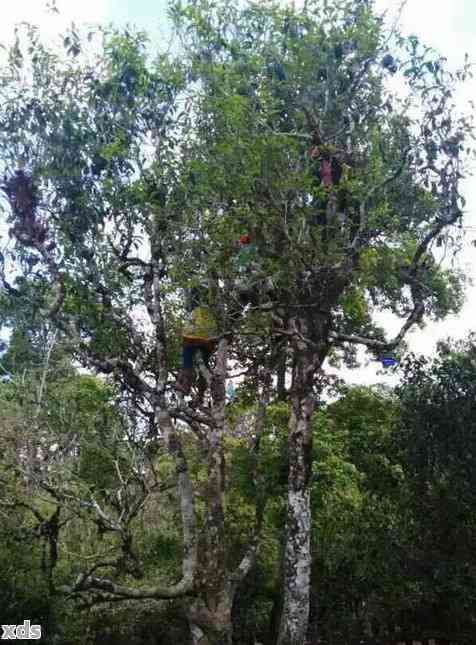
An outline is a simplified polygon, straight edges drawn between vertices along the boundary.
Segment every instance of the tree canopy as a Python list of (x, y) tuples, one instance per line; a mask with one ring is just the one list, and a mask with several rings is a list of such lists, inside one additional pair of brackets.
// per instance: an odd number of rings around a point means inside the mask
[[(286, 439), (285, 536), (282, 541), (282, 607), (275, 628), (277, 645), (302, 645), (308, 627), (311, 590), (312, 536), (323, 528), (313, 517), (315, 438), (326, 437), (326, 420), (315, 412), (329, 382), (326, 359), (353, 361), (359, 344), (392, 363), (411, 327), (459, 310), (463, 297), (463, 276), (440, 261), (439, 247), (457, 251), (465, 203), (460, 188), (473, 138), (471, 117), (456, 112), (453, 92), (471, 74), (468, 60), (456, 74), (446, 70), (444, 57), (387, 25), (368, 0), (308, 0), (301, 9), (269, 2), (236, 4), (228, 0), (171, 2), (169, 11), (177, 45), (151, 54), (144, 33), (97, 28), (85, 38), (73, 29), (64, 36), (62, 53), (43, 43), (37, 29), (27, 25), (18, 36), (0, 76), (0, 159), (5, 172), (4, 205), (11, 241), (1, 259), (2, 323), (11, 326), (21, 322), (12, 339), (8, 367), (35, 361), (42, 342), (50, 342), (33, 407), (35, 437), (30, 438), (31, 482), (58, 509), (67, 509), (111, 535), (120, 557), (110, 560), (101, 549), (78, 558), (74, 576), (56, 581), (50, 566), (50, 588), (88, 602), (182, 600), (194, 639), (229, 645), (232, 638), (232, 607), (243, 582), (254, 568), (264, 533), (270, 492), (263, 469), (262, 447), (277, 407)], [(169, 548), (183, 557), (145, 571), (138, 554), (143, 546), (136, 523), (150, 519), (148, 501), (168, 489), (171, 479), (177, 486)], [(177, 376), (189, 301), (195, 298), (213, 323), (213, 342), (195, 366), (200, 376), (190, 393)], [(228, 548), (235, 452), (228, 445), (236, 435), (246, 448), (245, 528)], [(51, 423), (41, 415), (48, 396), (48, 415), (77, 413), (57, 467), (38, 468), (34, 465), (44, 452)], [(49, 387), (47, 375), (55, 346), (70, 367), (87, 369), (88, 375), (70, 375), (72, 391), (60, 380)], [(377, 487), (382, 476), (392, 485), (399, 478), (391, 463), (372, 463), (359, 456), (357, 468)], [(401, 318), (401, 330), (391, 339), (376, 322), (376, 314), (387, 309)], [(368, 447), (389, 441), (362, 416), (365, 432), (349, 427)], [(352, 496), (357, 506), (376, 510), (356, 481)], [(87, 405), (104, 415), (102, 423), (90, 418), (81, 400)], [(354, 477), (344, 463), (332, 476)], [(361, 445), (349, 446), (350, 457), (364, 452)], [(376, 512), (391, 513), (393, 499)], [(231, 381), (236, 393), (226, 395)]]

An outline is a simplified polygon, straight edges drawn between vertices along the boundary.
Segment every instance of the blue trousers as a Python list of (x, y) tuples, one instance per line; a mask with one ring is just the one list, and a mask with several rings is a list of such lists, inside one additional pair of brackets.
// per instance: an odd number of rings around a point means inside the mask
[(201, 351), (203, 358), (205, 366), (208, 367), (211, 352), (208, 345), (189, 345), (185, 344), (183, 348), (182, 357), (182, 368), (193, 368), (195, 355), (197, 351)]

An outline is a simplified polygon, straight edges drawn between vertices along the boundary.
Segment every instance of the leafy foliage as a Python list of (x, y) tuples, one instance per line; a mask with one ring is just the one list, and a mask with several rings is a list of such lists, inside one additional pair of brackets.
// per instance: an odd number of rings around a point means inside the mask
[[(43, 43), (35, 27), (24, 26), (0, 75), (0, 160), (6, 175), (4, 208), (12, 242), (0, 260), (1, 323), (13, 330), (3, 367), (10, 381), (1, 384), (3, 433), (8, 445), (2, 463), (5, 502), (48, 531), (41, 537), (50, 550), (44, 573), (49, 590), (60, 590), (88, 605), (117, 601), (178, 599), (190, 625), (204, 630), (210, 642), (231, 644), (231, 607), (237, 597), (251, 609), (251, 593), (243, 592), (247, 575), (252, 575), (259, 608), (253, 614), (257, 626), (239, 638), (265, 632), (266, 615), (279, 613), (279, 578), (295, 568), (277, 565), (283, 552), (283, 525), (287, 513), (287, 544), (306, 542), (308, 535), (292, 535), (292, 498), (307, 500), (310, 487), (314, 516), (303, 506), (303, 532), (313, 530), (319, 619), (328, 638), (391, 632), (396, 625), (414, 624), (396, 615), (420, 604), (407, 600), (418, 585), (404, 566), (417, 484), (423, 473), (440, 494), (456, 474), (462, 451), (455, 450), (454, 462), (424, 454), (424, 447), (445, 442), (427, 425), (427, 444), (419, 447), (424, 456), (421, 469), (409, 447), (413, 427), (406, 411), (417, 410), (427, 420), (416, 370), (409, 395), (404, 388), (400, 405), (391, 395), (358, 389), (317, 415), (312, 413), (328, 382), (322, 368), (327, 357), (355, 364), (355, 345), (362, 344), (373, 351), (395, 350), (413, 325), (457, 311), (462, 302), (463, 276), (443, 266), (439, 246), (456, 251), (465, 203), (460, 191), (473, 138), (471, 117), (455, 113), (452, 93), (471, 74), (468, 61), (454, 76), (445, 69), (444, 60), (413, 37), (388, 32), (369, 1), (308, 1), (304, 9), (285, 7), (271, 2), (236, 4), (230, 0), (170, 3), (171, 16), (179, 49), (148, 56), (145, 34), (101, 28), (84, 38), (73, 29), (65, 34), (61, 56)], [(201, 368), (199, 385), (189, 401), (173, 387), (189, 295), (196, 292), (218, 325), (216, 356)], [(441, 385), (454, 413), (459, 400), (443, 365), (431, 385), (433, 409)], [(390, 310), (403, 320), (395, 339), (388, 339), (374, 319), (379, 310)], [(468, 508), (474, 501), (461, 478), (457, 487)], [(226, 379), (236, 382), (236, 398), (226, 401)], [(391, 78), (406, 85), (404, 97), (391, 91)], [(464, 419), (469, 416), (468, 391), (463, 389)]]

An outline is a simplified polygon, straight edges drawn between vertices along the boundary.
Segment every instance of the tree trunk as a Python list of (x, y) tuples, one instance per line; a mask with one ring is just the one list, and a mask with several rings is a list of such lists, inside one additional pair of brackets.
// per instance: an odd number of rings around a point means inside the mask
[[(210, 386), (212, 402), (211, 413), (213, 421), (208, 427), (206, 436), (207, 478), (205, 489), (206, 510), (205, 515), (205, 529), (202, 534), (196, 585), (197, 597), (186, 609), (194, 645), (232, 645), (233, 637), (232, 606), (237, 591), (256, 561), (257, 535), (253, 538), (239, 565), (231, 572), (227, 566), (227, 549), (224, 507), (224, 498), (226, 489), (224, 440), (226, 432), (226, 400), (225, 385), (227, 370), (227, 340), (221, 339), (219, 343), (215, 361), (215, 369), (208, 376), (207, 380)], [(264, 428), (264, 413), (269, 390), (265, 387), (257, 416), (255, 429), (257, 442)], [(261, 506), (258, 493), (256, 529), (259, 533)]]
[(280, 355), (278, 359), (277, 374), (277, 396), (279, 400), (284, 401), (286, 398), (286, 372), (287, 368), (286, 357), (286, 346), (280, 345)]
[(188, 613), (193, 645), (232, 645), (232, 626), (231, 613), (232, 603), (228, 593), (224, 592), (221, 596), (216, 598), (213, 609), (209, 609), (203, 600), (198, 600), (190, 606)]
[(209, 381), (211, 391), (213, 424), (209, 427), (207, 437), (207, 468), (205, 528), (199, 561), (198, 586), (201, 596), (188, 608), (189, 620), (197, 645), (232, 645), (232, 623), (231, 614), (234, 590), (226, 564), (226, 539), (224, 509), (225, 474), (224, 438), (226, 429), (225, 410), (226, 400), (225, 387), (227, 360), (227, 342), (223, 338), (219, 344), (216, 356), (216, 365)]
[(311, 419), (314, 408), (313, 379), (316, 363), (316, 359), (305, 345), (298, 344), (296, 349), (291, 396), (291, 411), (288, 447), (288, 497), (286, 531), (286, 544), (284, 558), (284, 583), (283, 606), (277, 645), (304, 645), (308, 627), (310, 600), (311, 554), (310, 541), (311, 529), (310, 487), (312, 459), (312, 434)]
[(318, 637), (319, 635), (319, 601), (317, 592), (313, 590), (312, 584), (311, 586), (310, 601), (310, 613), (308, 629), (307, 636), (307, 640), (310, 645), (317, 645), (319, 641)]
[(259, 586), (257, 582), (257, 569), (255, 565), (236, 588), (233, 599), (232, 615), (233, 629), (233, 643), (236, 645), (254, 645), (256, 640), (257, 616), (256, 608), (257, 592)]

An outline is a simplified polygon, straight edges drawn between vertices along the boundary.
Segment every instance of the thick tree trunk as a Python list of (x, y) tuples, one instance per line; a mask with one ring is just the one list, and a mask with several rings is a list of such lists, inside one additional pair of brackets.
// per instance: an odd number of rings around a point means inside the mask
[(212, 609), (206, 606), (204, 600), (198, 600), (190, 606), (188, 614), (192, 637), (193, 645), (232, 645), (232, 627), (231, 612), (232, 606), (231, 599), (228, 593), (224, 592), (221, 596), (214, 599), (216, 601)]
[(207, 469), (205, 529), (200, 557), (200, 569), (198, 573), (200, 596), (189, 608), (189, 622), (197, 645), (232, 645), (232, 623), (231, 614), (234, 590), (226, 564), (226, 538), (224, 513), (225, 473), (224, 440), (226, 426), (225, 415), (226, 396), (225, 387), (227, 360), (227, 343), (223, 338), (219, 344), (216, 356), (216, 366), (209, 379), (212, 401), (212, 411), (213, 422), (208, 431), (207, 440)]
[[(257, 544), (257, 537), (261, 523), (260, 519), (263, 511), (261, 495), (257, 492), (256, 532), (240, 563), (234, 570), (230, 571), (227, 565), (227, 550), (225, 524), (224, 499), (226, 488), (224, 442), (226, 431), (226, 402), (225, 385), (227, 370), (227, 341), (223, 338), (219, 343), (215, 361), (215, 368), (211, 374), (206, 374), (210, 386), (212, 402), (211, 413), (214, 422), (208, 426), (206, 438), (207, 478), (205, 489), (206, 513), (199, 557), (199, 564), (195, 587), (198, 597), (186, 608), (194, 645), (232, 645), (233, 637), (232, 608), (237, 591), (255, 563)], [(259, 445), (259, 439), (264, 429), (264, 414), (269, 394), (268, 388), (265, 384), (256, 419), (255, 430), (256, 451)], [(255, 472), (255, 483), (257, 487), (259, 478)]]
[(309, 401), (302, 401), (302, 409), (298, 417), (293, 410), (289, 446), (289, 480), (286, 536), (287, 536), (284, 560), (284, 596), (278, 641), (278, 645), (303, 645), (307, 631), (309, 612), (311, 558), (310, 544), (311, 520), (309, 476), (310, 470), (311, 432), (308, 411), (313, 406)]
[(316, 357), (309, 353), (308, 348), (298, 345), (293, 374), (291, 397), (292, 404), (288, 448), (288, 498), (286, 532), (286, 544), (284, 558), (284, 582), (283, 607), (277, 645), (304, 645), (308, 627), (310, 600), (311, 554), (310, 542), (311, 526), (310, 487), (312, 459), (312, 436), (311, 419), (314, 408), (314, 398), (312, 386), (316, 362)]
[(253, 567), (245, 578), (236, 588), (233, 600), (232, 614), (233, 628), (233, 641), (234, 645), (254, 645), (256, 640), (257, 620), (256, 604), (258, 587), (257, 578), (257, 568)]

